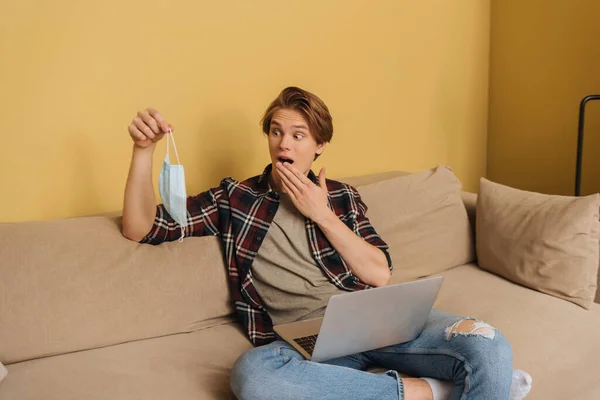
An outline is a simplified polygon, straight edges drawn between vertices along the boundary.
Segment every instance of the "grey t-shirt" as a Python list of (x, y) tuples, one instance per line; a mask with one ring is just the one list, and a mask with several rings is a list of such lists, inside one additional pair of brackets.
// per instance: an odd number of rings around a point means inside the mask
[(323, 315), (329, 298), (335, 294), (346, 293), (331, 283), (313, 259), (308, 241), (305, 224), (305, 217), (295, 208), (288, 194), (280, 192), (280, 204), (273, 221), (252, 265), (253, 275), (255, 287), (273, 321), (273, 325), (318, 317)]

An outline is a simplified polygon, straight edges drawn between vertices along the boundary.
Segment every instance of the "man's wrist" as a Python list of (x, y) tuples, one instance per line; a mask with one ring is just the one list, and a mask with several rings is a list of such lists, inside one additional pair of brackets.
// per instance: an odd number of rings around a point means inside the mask
[(145, 147), (140, 147), (134, 144), (133, 147), (133, 154), (136, 155), (152, 155), (154, 151), (156, 143), (154, 143), (149, 146), (144, 148)]
[(322, 230), (326, 230), (326, 229), (331, 227), (336, 221), (338, 219), (335, 213), (331, 209), (327, 207), (327, 209), (323, 211), (319, 217), (314, 220), (314, 221)]

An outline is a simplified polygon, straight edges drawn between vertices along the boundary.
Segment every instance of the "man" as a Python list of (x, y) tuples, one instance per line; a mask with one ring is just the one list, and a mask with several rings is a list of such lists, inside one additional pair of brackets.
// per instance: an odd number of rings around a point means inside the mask
[[(272, 325), (322, 316), (329, 297), (337, 293), (387, 285), (392, 265), (387, 245), (378, 235), (366, 216), (367, 207), (354, 187), (325, 178), (324, 168), (317, 177), (311, 170), (312, 162), (322, 154), (333, 133), (332, 118), (326, 105), (314, 94), (293, 86), (283, 90), (267, 109), (262, 121), (263, 132), (267, 135), (271, 161), (262, 174), (240, 182), (230, 178), (223, 179), (219, 186), (187, 199), (188, 221), (186, 236), (219, 235), (222, 240), (237, 314), (256, 348), (245, 353), (237, 361), (232, 370), (231, 387), (239, 399), (367, 399), (439, 399), (448, 397), (466, 399), (508, 399), (514, 384), (511, 347), (500, 332), (483, 322), (462, 318), (433, 310), (422, 334), (411, 342), (319, 363), (307, 361), (287, 343), (276, 338)], [(163, 205), (156, 206), (151, 174), (152, 156), (155, 144), (172, 128), (156, 110), (148, 109), (138, 113), (129, 127), (134, 149), (125, 195), (123, 218), (123, 234), (129, 239), (155, 245), (180, 238), (181, 227), (170, 216)], [(364, 372), (371, 364), (390, 368), (384, 375)], [(400, 378), (396, 371), (432, 378)], [(522, 388), (524, 376), (517, 374), (517, 386)]]

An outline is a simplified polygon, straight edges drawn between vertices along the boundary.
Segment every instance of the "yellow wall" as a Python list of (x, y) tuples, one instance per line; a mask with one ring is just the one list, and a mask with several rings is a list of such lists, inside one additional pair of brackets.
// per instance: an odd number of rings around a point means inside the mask
[[(490, 1), (357, 1), (203, 1), (170, 2), (163, 0), (86, 2), (73, 0), (5, 0), (0, 3), (0, 188), (0, 221), (51, 219), (120, 210), (132, 146), (126, 129), (137, 110), (153, 105), (176, 127), (175, 135), (186, 172), (188, 194), (196, 193), (218, 183), (225, 175), (241, 179), (260, 173), (269, 160), (266, 140), (260, 132), (259, 119), (267, 105), (285, 85), (298, 85), (319, 95), (329, 106), (334, 118), (335, 132), (332, 143), (312, 169), (327, 166), (331, 178), (398, 169), (412, 171), (449, 163), (468, 190), (476, 190), (486, 162), (489, 21)], [(158, 147), (154, 167), (155, 183), (165, 149), (163, 144)]]
[[(491, 12), (490, 113), (488, 137), (488, 177), (501, 183), (527, 190), (569, 195), (574, 195), (578, 109), (581, 99), (588, 94), (600, 94), (600, 48), (598, 42), (600, 35), (600, 0), (500, 0), (492, 2)], [(600, 150), (600, 102), (588, 103), (585, 133), (582, 194), (600, 191), (600, 159), (596, 155)]]

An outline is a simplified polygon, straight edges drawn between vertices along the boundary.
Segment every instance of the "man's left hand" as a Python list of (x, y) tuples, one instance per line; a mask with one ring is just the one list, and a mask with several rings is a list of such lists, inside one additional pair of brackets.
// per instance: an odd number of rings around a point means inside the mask
[(277, 161), (276, 166), (284, 188), (290, 197), (294, 205), (303, 215), (312, 220), (317, 224), (327, 218), (332, 211), (328, 208), (327, 190), (325, 174), (325, 168), (321, 169), (318, 176), (319, 185), (314, 184), (310, 179), (287, 162), (283, 163)]

